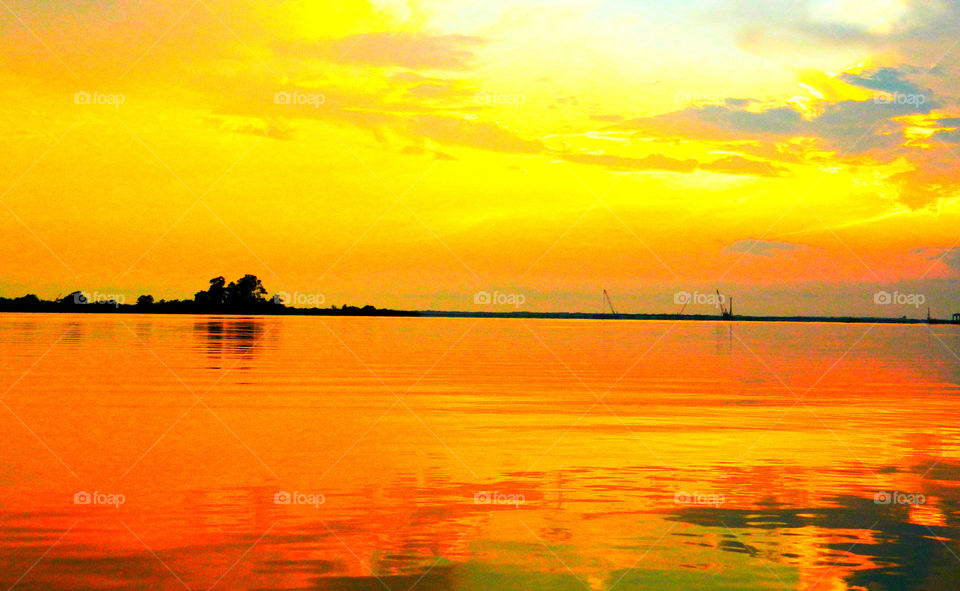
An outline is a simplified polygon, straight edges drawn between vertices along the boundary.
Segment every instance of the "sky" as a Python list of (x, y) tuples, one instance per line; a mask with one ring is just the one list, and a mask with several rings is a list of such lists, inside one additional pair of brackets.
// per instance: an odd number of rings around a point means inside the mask
[(716, 313), (710, 294), (719, 288), (743, 314), (851, 314), (916, 317), (960, 313), (960, 38), (960, 1), (898, 0), (671, 2), (588, 1), (272, 0), (133, 2), (6, 0), (0, 9), (0, 295), (89, 293), (184, 298), (205, 287), (210, 277), (257, 274), (271, 293), (295, 294), (311, 304), (492, 311), (601, 311), (603, 288), (621, 312), (677, 312), (688, 293), (687, 313)]

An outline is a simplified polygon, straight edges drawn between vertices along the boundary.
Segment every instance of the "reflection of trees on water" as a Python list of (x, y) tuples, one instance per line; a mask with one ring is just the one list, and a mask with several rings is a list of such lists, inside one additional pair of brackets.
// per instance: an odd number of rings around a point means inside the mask
[(40, 330), (37, 322), (30, 320), (24, 321), (14, 321), (0, 326), (0, 337), (7, 339), (11, 344), (21, 345), (36, 340)]
[[(248, 360), (253, 358), (263, 349), (266, 340), (272, 338), (267, 332), (273, 330), (272, 326), (268, 327), (263, 318), (240, 318), (234, 319), (212, 318), (199, 321), (194, 323), (194, 332), (200, 337), (202, 349), (209, 360), (221, 360), (225, 358), (232, 360)], [(244, 363), (236, 366), (241, 369), (246, 368)], [(212, 368), (218, 369), (222, 366), (216, 363)]]
[[(815, 580), (821, 575), (820, 569), (835, 569), (852, 588), (878, 590), (922, 589), (932, 591), (954, 591), (960, 578), (960, 488), (960, 464), (941, 459), (935, 462), (926, 462), (912, 467), (908, 470), (922, 476), (921, 490), (903, 492), (924, 494), (925, 505), (913, 506), (849, 495), (837, 496), (830, 506), (787, 507), (775, 503), (759, 508), (735, 509), (699, 506), (682, 508), (668, 519), (724, 531), (774, 530), (793, 536), (796, 541), (811, 535), (815, 551), (811, 557), (800, 553), (779, 555), (775, 560), (812, 570)], [(931, 522), (918, 519), (915, 513), (919, 510), (942, 517)], [(721, 550), (739, 551), (735, 548), (721, 547)], [(859, 537), (851, 532), (863, 532)]]
[(67, 323), (61, 337), (60, 342), (73, 345), (78, 345), (82, 343), (86, 335), (85, 327), (79, 321), (74, 321)]

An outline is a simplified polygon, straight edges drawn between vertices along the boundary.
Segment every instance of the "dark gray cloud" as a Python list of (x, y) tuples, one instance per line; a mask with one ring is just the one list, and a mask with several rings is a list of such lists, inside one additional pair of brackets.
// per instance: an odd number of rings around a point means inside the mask
[(893, 120), (904, 115), (927, 113), (939, 104), (927, 95), (919, 95), (924, 98), (882, 97), (864, 101), (844, 101), (828, 104), (817, 117), (807, 120), (796, 108), (784, 106), (755, 111), (736, 106), (743, 103), (726, 101), (724, 105), (696, 106), (647, 118), (633, 119), (619, 123), (614, 128), (655, 136), (680, 137), (710, 141), (761, 140), (775, 141), (781, 138), (808, 137), (824, 140), (831, 148), (843, 153), (856, 154), (895, 147), (903, 143), (903, 123)]
[[(905, 140), (903, 131), (906, 124), (893, 120), (901, 116), (928, 112), (937, 105), (932, 99), (926, 99), (921, 103), (890, 102), (885, 100), (843, 101), (829, 105), (822, 114), (810, 122), (807, 132), (809, 136), (824, 138), (839, 152), (850, 155), (880, 150), (889, 150), (902, 145)], [(886, 161), (894, 158), (894, 154), (882, 155), (875, 152), (874, 156), (881, 160)]]
[(943, 262), (949, 267), (955, 271), (960, 272), (960, 247), (956, 247), (948, 250), (943, 257)]
[(931, 136), (935, 139), (943, 142), (955, 144), (960, 143), (960, 130), (955, 130), (951, 131), (938, 131)]
[(922, 88), (913, 82), (906, 79), (906, 73), (894, 68), (881, 68), (872, 72), (859, 75), (844, 73), (839, 76), (841, 80), (860, 87), (890, 93), (915, 94), (927, 94), (931, 91)]
[[(942, 249), (934, 255), (927, 258), (932, 261), (939, 261), (943, 263), (949, 268), (954, 271), (960, 273), (960, 247), (952, 247), (954, 248)], [(923, 253), (930, 252), (931, 249), (922, 248), (924, 249), (918, 249), (919, 253)]]

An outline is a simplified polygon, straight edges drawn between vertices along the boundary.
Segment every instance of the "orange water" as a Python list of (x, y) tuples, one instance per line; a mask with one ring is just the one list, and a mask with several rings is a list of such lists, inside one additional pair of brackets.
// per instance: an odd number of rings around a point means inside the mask
[[(0, 315), (0, 588), (25, 589), (602, 589), (960, 589), (960, 332), (959, 327), (765, 323), (621, 322), (499, 319), (261, 318), (108, 315)], [(80, 492), (96, 493), (89, 505), (74, 502)]]

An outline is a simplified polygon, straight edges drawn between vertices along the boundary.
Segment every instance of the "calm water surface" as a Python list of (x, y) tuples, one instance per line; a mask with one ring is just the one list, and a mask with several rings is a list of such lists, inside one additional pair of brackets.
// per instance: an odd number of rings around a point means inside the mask
[(901, 589), (960, 589), (960, 336), (959, 327), (762, 323), (738, 324), (521, 320), (58, 315), (0, 315), (0, 589), (334, 589), (340, 590), (631, 589)]

